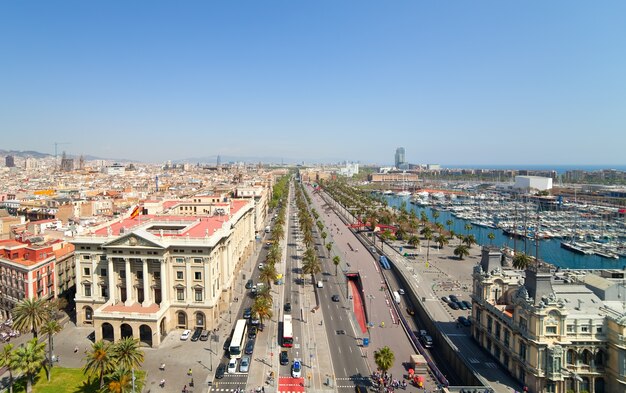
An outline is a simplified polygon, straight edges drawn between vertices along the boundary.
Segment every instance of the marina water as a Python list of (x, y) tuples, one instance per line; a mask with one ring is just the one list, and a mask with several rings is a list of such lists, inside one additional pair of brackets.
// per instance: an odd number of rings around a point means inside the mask
[[(621, 269), (626, 268), (626, 258), (612, 259), (603, 258), (596, 255), (579, 255), (561, 248), (560, 244), (563, 239), (553, 238), (555, 239), (539, 240), (539, 259), (563, 268), (582, 269)], [(473, 234), (480, 245), (487, 245), (492, 244), (499, 247), (507, 246), (513, 249), (515, 240), (503, 234), (502, 229), (498, 228), (494, 229), (474, 226), (468, 232), (465, 228), (466, 223), (471, 225), (470, 220), (460, 219), (452, 215), (449, 211), (437, 210), (439, 214), (437, 221), (444, 225), (445, 230), (452, 229), (455, 233), (464, 235)], [(432, 215), (433, 208), (417, 206), (410, 203), (408, 198), (391, 195), (385, 195), (389, 206), (399, 209), (403, 202), (407, 203), (405, 208), (409, 211), (414, 210), (418, 218), (423, 210), (430, 221), (434, 222)], [(517, 239), (516, 244), (517, 251), (525, 252), (529, 255), (535, 256), (536, 250), (535, 240)], [(450, 239), (450, 245), (458, 245), (459, 239)], [(493, 233), (496, 237), (492, 242), (488, 237), (488, 233)], [(453, 224), (450, 228), (445, 224), (447, 220), (452, 220)], [(431, 240), (431, 247), (437, 244)], [(425, 247), (425, 243), (420, 246)]]

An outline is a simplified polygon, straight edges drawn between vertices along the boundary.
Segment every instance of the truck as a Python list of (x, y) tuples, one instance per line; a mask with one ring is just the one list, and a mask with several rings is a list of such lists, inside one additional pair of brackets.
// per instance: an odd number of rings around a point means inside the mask
[(397, 304), (400, 304), (401, 300), (400, 295), (397, 291), (394, 291), (393, 294), (394, 299)]

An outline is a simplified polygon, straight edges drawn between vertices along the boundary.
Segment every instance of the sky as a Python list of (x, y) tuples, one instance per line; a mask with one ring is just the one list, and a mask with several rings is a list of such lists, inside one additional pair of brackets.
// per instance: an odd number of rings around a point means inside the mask
[(306, 1), (46, 1), (0, 1), (0, 149), (27, 150), (54, 153), (54, 143), (69, 154), (159, 162), (211, 156), (264, 157), (292, 162), (333, 162), (341, 160), (392, 164), (396, 147), (404, 146), (408, 162), (474, 165), (533, 164), (626, 165), (626, 3), (622, 1), (349, 1), (326, 0)]

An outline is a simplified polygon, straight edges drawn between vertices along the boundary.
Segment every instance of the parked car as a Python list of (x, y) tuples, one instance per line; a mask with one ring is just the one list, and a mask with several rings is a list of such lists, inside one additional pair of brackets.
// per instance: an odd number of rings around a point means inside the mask
[(260, 271), (261, 270), (264, 268), (264, 264), (262, 263), (260, 263), (258, 267)]
[(455, 295), (449, 295), (449, 297), (450, 301), (454, 302), (458, 302), (459, 300), (457, 296)]
[(250, 279), (246, 282), (245, 287), (247, 289), (251, 289), (253, 286), (253, 281), (254, 280)]
[(291, 303), (285, 303), (284, 306), (284, 311), (287, 312), (291, 312)]
[(216, 379), (220, 379), (223, 378), (226, 371), (226, 364), (222, 363), (220, 363), (217, 368), (216, 370), (215, 377)]
[(249, 371), (250, 361), (250, 357), (248, 356), (243, 356), (240, 361), (239, 371), (243, 373), (247, 373)]
[(455, 310), (458, 310), (459, 309), (459, 305), (458, 307), (457, 303), (451, 301), (451, 302), (448, 303), (449, 307)]
[(281, 351), (280, 354), (280, 364), (282, 365), (286, 365), (289, 363), (288, 352), (286, 351)]
[(260, 318), (259, 320), (258, 314), (254, 313), (256, 314), (252, 314), (250, 318), (250, 324), (253, 325), (258, 325), (260, 322)]
[(246, 308), (245, 310), (244, 308), (243, 318), (245, 319), (249, 319), (251, 316), (251, 312), (252, 314), (251, 308)]
[(459, 316), (458, 318), (458, 322), (462, 324), (464, 326), (470, 326), (471, 324), (470, 320), (464, 316)]
[(336, 294), (332, 296), (331, 299), (334, 302), (339, 302), (340, 300), (340, 299), (339, 295)]
[(405, 293), (406, 292), (402, 289), (398, 289), (397, 291), (400, 295), (404, 295)]
[(230, 346), (231, 340), (230, 336), (229, 338), (226, 339), (224, 343), (223, 348), (224, 351), (228, 351)]
[(255, 326), (251, 326), (248, 330), (248, 338), (252, 339), (256, 338), (257, 332), (257, 327)]
[(472, 304), (470, 302), (463, 300), (462, 302), (467, 308), (467, 309), (471, 310), (472, 308)]
[(196, 342), (194, 341), (198, 341), (202, 333), (202, 329), (200, 328), (196, 328), (191, 338), (191, 341)]
[(185, 340), (189, 339), (189, 338), (191, 334), (191, 330), (187, 329), (186, 330), (185, 329), (181, 335), (180, 340), (186, 341)]
[(237, 359), (235, 358), (231, 358), (228, 364), (227, 371), (227, 373), (232, 374), (236, 373), (237, 367)]
[(406, 310), (409, 315), (413, 316), (415, 315), (415, 311), (412, 309), (414, 308), (408, 307), (407, 306)]
[(209, 333), (208, 330), (202, 330), (202, 332), (199, 339), (202, 341), (207, 341), (209, 337)]
[(301, 362), (299, 358), (296, 359), (295, 358), (292, 367), (292, 377), (297, 378), (301, 378), (302, 368)]
[(429, 335), (422, 335), (424, 336), (420, 336), (420, 341), (424, 347), (429, 348), (431, 348), (433, 344), (433, 341), (431, 336)]
[(444, 296), (440, 298), (442, 299), (441, 300), (445, 303), (449, 303), (450, 301), (450, 299), (448, 297)]
[(463, 310), (467, 310), (467, 309), (466, 305), (462, 302), (461, 301), (457, 301), (456, 303), (459, 308), (459, 309)]
[(418, 331), (418, 337), (422, 337), (423, 336), (428, 335), (427, 331), (423, 329), (422, 329)]
[(253, 339), (249, 339), (246, 344), (244, 352), (246, 355), (250, 355), (252, 354), (254, 350), (255, 340)]

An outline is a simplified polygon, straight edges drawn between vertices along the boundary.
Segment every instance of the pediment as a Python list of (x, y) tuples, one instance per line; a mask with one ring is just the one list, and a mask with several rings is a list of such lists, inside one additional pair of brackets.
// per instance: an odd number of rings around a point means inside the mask
[(102, 248), (144, 248), (151, 249), (153, 248), (164, 249), (164, 247), (156, 242), (138, 234), (133, 232), (131, 232), (120, 237), (116, 239), (106, 243), (102, 245)]

